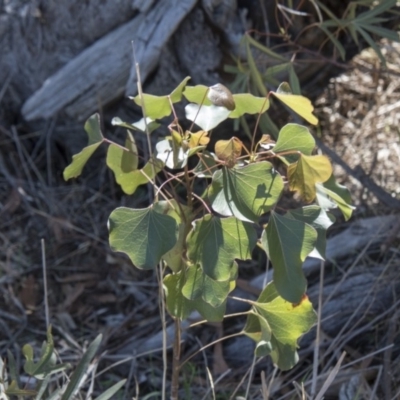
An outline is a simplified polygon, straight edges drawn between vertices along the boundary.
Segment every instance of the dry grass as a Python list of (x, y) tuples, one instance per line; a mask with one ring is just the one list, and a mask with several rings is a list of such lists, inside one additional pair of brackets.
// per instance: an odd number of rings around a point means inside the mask
[[(48, 302), (59, 356), (64, 361), (79, 360), (85, 341), (91, 340), (101, 331), (104, 335), (103, 350), (108, 350), (98, 370), (124, 358), (128, 360), (100, 375), (98, 382), (113, 382), (123, 377), (129, 377), (129, 385), (122, 398), (136, 396), (135, 380), (139, 386), (141, 395), (159, 390), (161, 386), (162, 367), (161, 352), (141, 355), (143, 342), (160, 331), (156, 278), (154, 273), (134, 270), (125, 257), (110, 252), (107, 242), (106, 221), (110, 212), (120, 204), (141, 205), (145, 199), (144, 191), (133, 199), (127, 199), (116, 189), (110, 174), (96, 162), (76, 183), (63, 183), (61, 172), (67, 162), (50, 142), (42, 146), (36, 145), (41, 132), (24, 134), (13, 129), (1, 128), (0, 183), (0, 355), (10, 348), (18, 357), (21, 345), (28, 342), (38, 348), (45, 337), (42, 261), (40, 239), (45, 239), (47, 264)], [(384, 43), (383, 48), (388, 61), (388, 69), (382, 68), (374, 54), (367, 49), (353, 61), (354, 69), (333, 80), (317, 102), (317, 112), (321, 120), (321, 138), (352, 167), (359, 165), (385, 190), (398, 198), (400, 191), (399, 99), (400, 85), (400, 45)], [(400, 389), (400, 307), (397, 293), (392, 293), (395, 300), (389, 311), (370, 318), (370, 314), (354, 309), (353, 315), (336, 337), (327, 337), (322, 331), (316, 392), (320, 390), (344, 350), (346, 355), (326, 394), (326, 399), (349, 399), (356, 398), (394, 400)], [(268, 360), (258, 360), (253, 371), (249, 365), (230, 364), (231, 370), (215, 385), (219, 398), (229, 398), (236, 389), (241, 396), (246, 392), (247, 376), (253, 376), (248, 398), (288, 399), (302, 398), (301, 381), (309, 394), (311, 386), (314, 344), (300, 349), (301, 363), (287, 374), (276, 371)], [(399, 278), (399, 262), (398, 240), (394, 238), (384, 254), (367, 249), (354, 265), (350, 259), (326, 271), (328, 281), (339, 282), (335, 290), (350, 276), (349, 267), (356, 275), (380, 267), (374, 288)], [(220, 349), (209, 349), (186, 365), (182, 373), (182, 398), (200, 399), (211, 389), (206, 367), (213, 368), (213, 355), (217, 355), (217, 365), (222, 371)], [(359, 217), (372, 214), (386, 214), (391, 212), (336, 165), (335, 173), (355, 194)], [(204, 326), (189, 331), (184, 347), (184, 357), (217, 337), (221, 327)], [(224, 326), (224, 335), (240, 330), (241, 322), (230, 322)], [(136, 353), (120, 354), (119, 350), (129, 343), (135, 343)], [(260, 371), (266, 376), (262, 381)], [(318, 278), (311, 285), (318, 284)]]

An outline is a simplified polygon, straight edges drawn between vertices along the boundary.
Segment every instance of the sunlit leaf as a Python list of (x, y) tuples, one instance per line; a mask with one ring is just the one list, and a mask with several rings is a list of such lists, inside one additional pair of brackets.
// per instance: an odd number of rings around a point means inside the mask
[(328, 180), (332, 173), (332, 167), (330, 161), (326, 156), (320, 155), (309, 156), (301, 155), (298, 161), (288, 166), (288, 177), (290, 190), (299, 192), (303, 200), (308, 203), (313, 201), (316, 196), (316, 183), (322, 183)]
[[(313, 137), (307, 128), (301, 125), (291, 123), (286, 125), (280, 130), (278, 138), (273, 150), (275, 154), (291, 152), (299, 152), (306, 155), (311, 155), (315, 147), (315, 141)], [(287, 155), (283, 156), (290, 162), (292, 162), (297, 159), (298, 159), (298, 155)]]
[(270, 218), (267, 226), (262, 235), (262, 243), (274, 268), (274, 283), (279, 293), (284, 299), (293, 303), (298, 303), (301, 299), (305, 292), (307, 283), (302, 270), (302, 265), (305, 259), (311, 252), (314, 248), (317, 240), (317, 231), (311, 226), (301, 221), (282, 216), (271, 210)]
[(285, 82), (281, 84), (276, 92), (270, 92), (288, 107), (299, 115), (312, 125), (318, 125), (318, 120), (312, 113), (314, 109), (310, 100), (303, 96), (299, 95), (295, 95), (291, 93), (290, 86)]
[(162, 169), (164, 165), (161, 161), (155, 158), (150, 159), (141, 170), (133, 169), (134, 163), (132, 163), (130, 168), (127, 168), (126, 157), (130, 158), (130, 161), (133, 162), (132, 154), (119, 146), (111, 144), (108, 149), (106, 161), (108, 167), (113, 171), (116, 181), (121, 187), (126, 194), (133, 194), (139, 186), (149, 183)]
[(86, 121), (85, 126), (85, 130), (88, 135), (88, 145), (79, 153), (73, 156), (71, 164), (66, 167), (63, 173), (64, 180), (68, 180), (79, 176), (88, 160), (103, 141), (103, 136), (101, 132), (100, 125), (100, 121), (99, 114), (94, 114)]
[(124, 127), (130, 130), (141, 131), (139, 132), (144, 132), (148, 131), (150, 133), (152, 132), (160, 126), (160, 124), (148, 117), (142, 119), (136, 122), (131, 124), (123, 121), (118, 117), (114, 117), (111, 122), (113, 126), (119, 126)]
[(212, 179), (212, 183), (208, 191), (208, 197), (211, 203), (212, 208), (218, 213), (224, 216), (229, 216), (233, 215), (241, 220), (255, 222), (263, 214), (271, 209), (278, 201), (283, 189), (283, 181), (279, 173), (275, 171), (272, 165), (268, 162), (260, 162), (241, 167), (223, 168), (215, 172)]
[(220, 140), (216, 142), (215, 147), (215, 153), (219, 159), (225, 162), (230, 167), (234, 166), (238, 157), (240, 157), (243, 148), (243, 144), (237, 137), (233, 137), (228, 140)]
[(327, 181), (322, 184), (316, 184), (318, 202), (321, 207), (327, 209), (332, 208), (329, 203), (332, 201), (338, 206), (344, 216), (346, 221), (350, 219), (355, 208), (351, 204), (351, 196), (349, 190), (344, 186), (337, 183), (333, 175), (332, 174)]
[(196, 264), (200, 265), (204, 273), (214, 280), (221, 281), (229, 280), (231, 275), (232, 264), (235, 259), (247, 260), (251, 258), (251, 253), (256, 243), (257, 237), (255, 230), (249, 223), (243, 222), (233, 217), (229, 218), (222, 218), (214, 217), (208, 214), (202, 218), (194, 221), (192, 231), (188, 234), (187, 241), (187, 255), (192, 264)]
[(185, 106), (186, 119), (192, 121), (202, 129), (206, 131), (213, 129), (217, 126), (222, 122), (228, 118), (230, 111), (224, 107), (221, 107), (213, 105), (208, 106), (206, 105), (200, 105), (192, 103)]
[(276, 365), (282, 370), (287, 370), (292, 368), (298, 361), (297, 348), (297, 343), (300, 337), (310, 330), (312, 326), (316, 323), (317, 319), (311, 303), (306, 296), (302, 297), (300, 301), (296, 304), (292, 304), (284, 299), (279, 295), (273, 282), (271, 282), (266, 287), (253, 307), (244, 330), (245, 334), (257, 342), (256, 355), (263, 356), (269, 354)]
[(270, 103), (267, 97), (256, 97), (249, 93), (242, 94), (234, 94), (233, 97), (236, 107), (229, 115), (229, 118), (238, 118), (245, 114), (261, 114), (269, 109)]
[(210, 88), (204, 85), (197, 85), (195, 86), (186, 86), (185, 90), (184, 90), (183, 94), (190, 103), (194, 103), (200, 105), (200, 104), (207, 105), (212, 105), (212, 103), (210, 99), (208, 99), (207, 94)]
[(123, 207), (118, 208), (112, 212), (109, 218), (109, 239), (112, 250), (125, 253), (136, 267), (142, 269), (152, 269), (158, 264), (162, 256), (172, 249), (177, 241), (177, 225), (176, 220), (172, 217), (159, 212), (156, 202), (156, 204), (144, 209), (134, 209)]
[(208, 136), (208, 132), (203, 130), (204, 131), (195, 132), (197, 133), (187, 132), (187, 133), (189, 137), (188, 145), (190, 148), (194, 148), (200, 146), (204, 146), (208, 144), (210, 140)]
[(168, 96), (158, 96), (147, 94), (142, 94), (142, 98), (138, 95), (132, 98), (137, 105), (141, 107), (144, 105), (144, 111), (147, 117), (149, 117), (154, 120), (163, 118), (170, 115), (172, 111), (170, 103), (175, 103), (180, 101), (182, 96), (183, 89), (185, 88), (186, 84), (190, 77), (186, 77), (170, 95), (170, 99)]

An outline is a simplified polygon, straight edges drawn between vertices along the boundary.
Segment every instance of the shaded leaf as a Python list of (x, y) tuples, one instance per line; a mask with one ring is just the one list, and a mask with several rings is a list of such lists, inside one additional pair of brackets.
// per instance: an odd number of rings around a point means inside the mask
[(82, 378), (85, 374), (91, 361), (94, 357), (101, 343), (102, 336), (100, 333), (96, 338), (89, 346), (85, 353), (83, 355), (75, 370), (72, 375), (68, 384), (60, 400), (72, 400), (76, 392), (79, 388)]
[(311, 257), (319, 258), (323, 260), (325, 259), (326, 242), (326, 233), (330, 226), (335, 222), (335, 218), (320, 207), (315, 205), (303, 207), (302, 208), (289, 211), (285, 216), (286, 217), (295, 219), (306, 223), (314, 228), (317, 232), (317, 240), (314, 248), (309, 255)]
[(270, 92), (278, 99), (308, 122), (313, 125), (318, 125), (318, 120), (312, 113), (314, 109), (310, 100), (304, 96), (291, 94), (290, 86), (285, 82), (281, 84), (276, 92)]
[(338, 206), (342, 213), (346, 221), (350, 219), (355, 208), (351, 204), (351, 196), (349, 190), (344, 186), (337, 183), (334, 176), (333, 177), (333, 173), (328, 180), (322, 184), (316, 184), (318, 202), (321, 207), (327, 209), (333, 208), (332, 205), (332, 201)]
[(201, 155), (199, 155), (199, 162), (195, 168), (194, 168), (193, 172), (197, 177), (204, 178), (211, 178), (216, 169), (217, 166), (219, 165), (216, 156), (212, 153), (207, 151), (203, 151)]
[(138, 167), (139, 160), (137, 147), (134, 139), (132, 134), (128, 129), (127, 133), (127, 137), (125, 143), (125, 147), (130, 151), (123, 151), (121, 161), (121, 168), (124, 173), (128, 173), (137, 169)]
[(152, 269), (158, 264), (162, 256), (172, 249), (177, 241), (177, 224), (174, 218), (168, 215), (164, 215), (157, 205), (157, 202), (154, 205), (144, 209), (134, 209), (122, 207), (118, 208), (112, 212), (109, 218), (109, 239), (112, 250), (125, 253), (136, 267), (142, 269)]
[(301, 221), (282, 216), (271, 210), (270, 218), (267, 226), (262, 235), (262, 244), (274, 268), (274, 283), (279, 293), (284, 299), (293, 303), (298, 303), (301, 299), (305, 292), (307, 283), (302, 270), (302, 265), (305, 259), (314, 248), (317, 240), (317, 231), (311, 226)]
[(194, 264), (200, 265), (204, 273), (214, 280), (221, 281), (230, 280), (232, 264), (235, 259), (247, 260), (251, 258), (251, 253), (256, 243), (257, 237), (255, 230), (250, 224), (241, 221), (233, 217), (229, 218), (220, 218), (212, 216), (208, 214), (202, 218), (194, 221), (192, 230), (188, 235), (187, 239), (188, 259)]
[(201, 267), (196, 265), (190, 266), (186, 272), (186, 282), (182, 289), (182, 293), (188, 300), (194, 300), (201, 298), (213, 307), (220, 307), (225, 301), (229, 293), (233, 289), (235, 285), (231, 285), (231, 281), (235, 282), (236, 280), (238, 267), (236, 262), (233, 262), (229, 279), (217, 281), (211, 278), (203, 272)]
[(64, 180), (68, 180), (79, 176), (88, 160), (103, 141), (103, 136), (101, 132), (100, 125), (100, 119), (99, 114), (94, 114), (87, 120), (84, 127), (86, 132), (88, 135), (88, 145), (82, 149), (81, 153), (74, 155), (71, 164), (66, 167), (63, 173)]
[(303, 200), (308, 203), (313, 201), (316, 196), (316, 183), (322, 183), (328, 180), (332, 173), (332, 167), (329, 159), (325, 156), (321, 155), (307, 156), (302, 154), (297, 162), (289, 165), (287, 170), (290, 190), (299, 192)]
[(271, 209), (278, 201), (283, 189), (283, 180), (270, 163), (264, 161), (242, 167), (226, 168), (224, 167), (214, 173), (211, 186), (208, 191), (208, 197), (214, 210), (224, 216), (229, 216), (233, 215), (240, 220), (253, 222), (257, 221), (258, 217)]

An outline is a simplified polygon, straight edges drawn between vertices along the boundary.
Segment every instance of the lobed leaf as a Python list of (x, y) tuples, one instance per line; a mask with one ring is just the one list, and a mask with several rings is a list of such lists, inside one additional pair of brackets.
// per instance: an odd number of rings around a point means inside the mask
[(212, 279), (218, 281), (226, 281), (230, 279), (231, 275), (232, 264), (235, 259), (247, 260), (251, 258), (251, 253), (257, 241), (257, 236), (253, 227), (249, 224), (233, 217), (227, 218), (220, 218), (212, 216), (209, 214), (202, 218), (194, 221), (192, 231), (190, 231), (187, 237), (187, 255), (192, 264), (201, 266), (203, 272)]
[[(130, 195), (134, 193), (139, 186), (149, 183), (156, 175), (158, 173), (163, 169), (164, 165), (162, 161), (154, 157), (150, 159), (142, 169), (136, 169), (137, 165), (136, 158), (132, 150), (127, 151), (115, 144), (110, 144), (107, 153), (106, 164), (114, 172), (115, 179), (125, 193)], [(133, 151), (133, 144), (129, 145)]]
[(283, 190), (283, 180), (270, 163), (264, 161), (241, 167), (228, 168), (224, 167), (214, 173), (211, 186), (208, 191), (208, 197), (211, 203), (212, 208), (218, 213), (224, 216), (234, 216), (243, 221), (255, 222), (263, 214), (271, 209), (277, 202)]
[(290, 86), (285, 82), (278, 87), (277, 92), (270, 92), (288, 107), (303, 118), (308, 122), (313, 125), (318, 125), (318, 120), (313, 114), (314, 107), (309, 99), (303, 96), (299, 95), (295, 95), (291, 93)]
[(109, 218), (109, 239), (112, 250), (125, 253), (136, 267), (142, 269), (153, 269), (160, 261), (162, 257), (174, 247), (177, 241), (177, 231), (178, 227), (175, 219), (168, 215), (163, 215), (163, 208), (156, 204), (144, 209), (134, 209), (123, 207), (118, 208), (112, 212)]
[(310, 330), (317, 320), (313, 307), (307, 296), (302, 297), (300, 301), (296, 304), (292, 304), (280, 296), (273, 282), (271, 282), (265, 288), (253, 306), (243, 332), (257, 342), (256, 353), (259, 356), (270, 355), (273, 361), (280, 369), (285, 370), (291, 369), (298, 362), (298, 357), (296, 349), (299, 338), (304, 334)]
[(341, 211), (346, 221), (350, 219), (353, 211), (356, 207), (351, 206), (351, 196), (349, 190), (345, 186), (338, 184), (332, 174), (328, 180), (322, 184), (316, 184), (317, 195), (317, 199), (320, 206), (325, 209), (329, 209), (333, 208), (337, 205)]
[(315, 248), (310, 252), (309, 256), (312, 257), (319, 258), (323, 260), (325, 259), (326, 241), (326, 233), (329, 228), (335, 221), (335, 217), (320, 207), (315, 205), (307, 206), (298, 209), (292, 210), (285, 214), (285, 217), (295, 219), (304, 222), (309, 225), (313, 227), (317, 232), (317, 239), (315, 244)]
[(293, 303), (298, 303), (301, 299), (305, 292), (307, 283), (302, 270), (302, 265), (305, 259), (311, 252), (314, 248), (317, 240), (317, 231), (311, 226), (301, 221), (282, 216), (271, 210), (270, 218), (267, 227), (263, 232), (261, 240), (264, 248), (274, 268), (274, 283), (279, 293), (284, 299)]
[(308, 203), (312, 202), (316, 196), (316, 183), (322, 183), (328, 180), (332, 173), (332, 167), (329, 159), (325, 156), (321, 155), (307, 156), (302, 154), (297, 162), (289, 165), (287, 170), (290, 190), (294, 191), (298, 191), (304, 201)]
[(145, 106), (143, 111), (147, 117), (149, 117), (154, 120), (163, 118), (168, 116), (172, 113), (171, 104), (169, 103), (175, 103), (180, 101), (182, 96), (183, 91), (190, 77), (186, 77), (177, 87), (170, 95), (158, 96), (147, 94), (142, 93), (142, 98), (138, 95), (131, 99), (140, 107)]
[(65, 169), (63, 173), (64, 180), (69, 180), (69, 179), (78, 177), (81, 174), (84, 167), (88, 160), (103, 141), (103, 136), (101, 132), (100, 125), (100, 119), (99, 114), (94, 114), (86, 121), (85, 126), (85, 130), (88, 135), (88, 146), (84, 147), (81, 152), (73, 156), (73, 160)]

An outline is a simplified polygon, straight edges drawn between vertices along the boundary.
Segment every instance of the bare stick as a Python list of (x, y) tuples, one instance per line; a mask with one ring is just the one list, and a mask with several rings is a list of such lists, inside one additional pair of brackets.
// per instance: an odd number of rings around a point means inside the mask
[(46, 321), (46, 327), (48, 330), (50, 324), (49, 319), (49, 309), (48, 300), (47, 279), (47, 271), (46, 260), (45, 247), (45, 243), (44, 239), (41, 239), (41, 243), (42, 261), (43, 276), (44, 294), (45, 315)]

